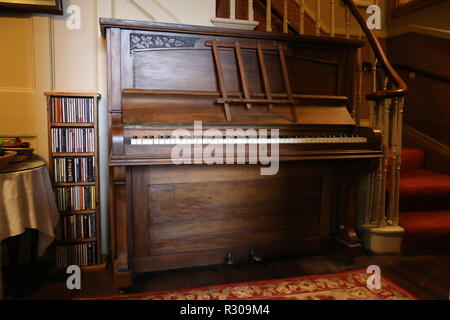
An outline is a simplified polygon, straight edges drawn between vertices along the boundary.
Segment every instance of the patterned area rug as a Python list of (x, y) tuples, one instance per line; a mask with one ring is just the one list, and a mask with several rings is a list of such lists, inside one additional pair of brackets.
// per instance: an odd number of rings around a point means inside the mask
[(324, 275), (318, 275), (292, 278), (231, 284), (190, 289), (122, 295), (109, 297), (99, 298), (106, 300), (418, 300), (414, 296), (382, 276), (381, 289), (369, 290), (366, 284), (368, 276), (364, 270), (358, 270), (343, 273)]

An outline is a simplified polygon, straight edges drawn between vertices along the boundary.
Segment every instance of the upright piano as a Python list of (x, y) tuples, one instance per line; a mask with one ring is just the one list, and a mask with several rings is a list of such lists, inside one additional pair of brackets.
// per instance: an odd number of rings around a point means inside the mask
[(382, 156), (380, 132), (356, 125), (352, 115), (355, 102), (356, 49), (364, 45), (362, 41), (337, 38), (316, 37), (182, 25), (109, 19), (100, 19), (102, 33), (107, 43), (110, 191), (110, 221), (112, 257), (114, 264), (114, 285), (119, 288), (131, 287), (134, 273), (211, 265), (240, 263), (284, 256), (319, 252), (333, 246), (351, 256), (359, 253), (362, 245), (355, 231), (359, 179), (374, 170), (378, 159)]

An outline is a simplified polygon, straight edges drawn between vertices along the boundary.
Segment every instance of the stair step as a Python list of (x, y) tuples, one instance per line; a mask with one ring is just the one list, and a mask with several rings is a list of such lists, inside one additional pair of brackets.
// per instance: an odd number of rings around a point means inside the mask
[(400, 212), (400, 224), (405, 230), (405, 235), (402, 242), (402, 252), (407, 254), (432, 253), (446, 253), (450, 252), (450, 210), (444, 211), (432, 211), (410, 212)]
[[(425, 155), (423, 150), (417, 148), (403, 147), (402, 150), (402, 154), (401, 175), (405, 175), (424, 168)], [(389, 155), (388, 167), (390, 170), (390, 150)]]
[(402, 176), (400, 180), (400, 211), (422, 211), (445, 210), (450, 210), (450, 175), (448, 174), (427, 170), (418, 170), (409, 174)]

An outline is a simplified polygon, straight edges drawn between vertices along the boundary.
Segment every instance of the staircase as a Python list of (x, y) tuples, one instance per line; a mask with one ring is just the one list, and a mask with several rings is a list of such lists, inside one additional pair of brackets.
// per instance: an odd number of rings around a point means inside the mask
[(403, 254), (442, 253), (450, 253), (450, 175), (425, 168), (425, 154), (423, 150), (416, 148), (403, 148), (402, 153), (402, 164), (400, 180), (400, 225), (405, 231), (401, 249)]
[(345, 7), (345, 26), (340, 26), (341, 34), (336, 33), (334, 13), (338, 1), (330, 0), (330, 20), (327, 24), (321, 21), (321, 4), (327, 2), (316, 0), (314, 8), (309, 8), (309, 14), (305, 13), (307, 8), (303, 0), (248, 0), (249, 8), (254, 4), (255, 20), (259, 21), (259, 30), (272, 31), (311, 36), (355, 38), (354, 34), (350, 34), (350, 25), (356, 23), (362, 28), (357, 38), (367, 40), (376, 59), (369, 63), (373, 79), (371, 88), (363, 87), (363, 53), (359, 51), (356, 58), (356, 71), (359, 79), (356, 88), (354, 116), (356, 124), (360, 123), (363, 92), (369, 93), (365, 96), (369, 106), (369, 126), (382, 132), (384, 157), (379, 161), (377, 172), (371, 174), (363, 184), (367, 192), (365, 200), (367, 206), (362, 214), (361, 223), (361, 231), (368, 249), (378, 253), (387, 252), (398, 252), (401, 246), (402, 253), (409, 254), (450, 252), (450, 175), (429, 169), (425, 166), (426, 155), (421, 148), (402, 147), (403, 116), (404, 98), (407, 91), (406, 85), (392, 66), (374, 33), (367, 28), (365, 20), (352, 0), (342, 0)]

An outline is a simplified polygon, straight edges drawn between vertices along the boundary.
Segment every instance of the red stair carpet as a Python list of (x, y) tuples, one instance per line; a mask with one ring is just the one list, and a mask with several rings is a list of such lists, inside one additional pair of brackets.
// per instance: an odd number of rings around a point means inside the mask
[(450, 175), (442, 173), (424, 169), (424, 162), (425, 156), (422, 150), (414, 148), (403, 148), (402, 153), (402, 164), (400, 184), (400, 224), (405, 230), (405, 235), (402, 244), (402, 252), (406, 254), (439, 253), (450, 253)]
[(418, 300), (414, 296), (382, 276), (381, 289), (368, 290), (366, 283), (368, 276), (364, 270), (357, 270), (348, 272), (326, 275), (318, 275), (294, 278), (281, 279), (214, 286), (190, 289), (122, 295), (100, 298), (86, 299), (89, 300)]

